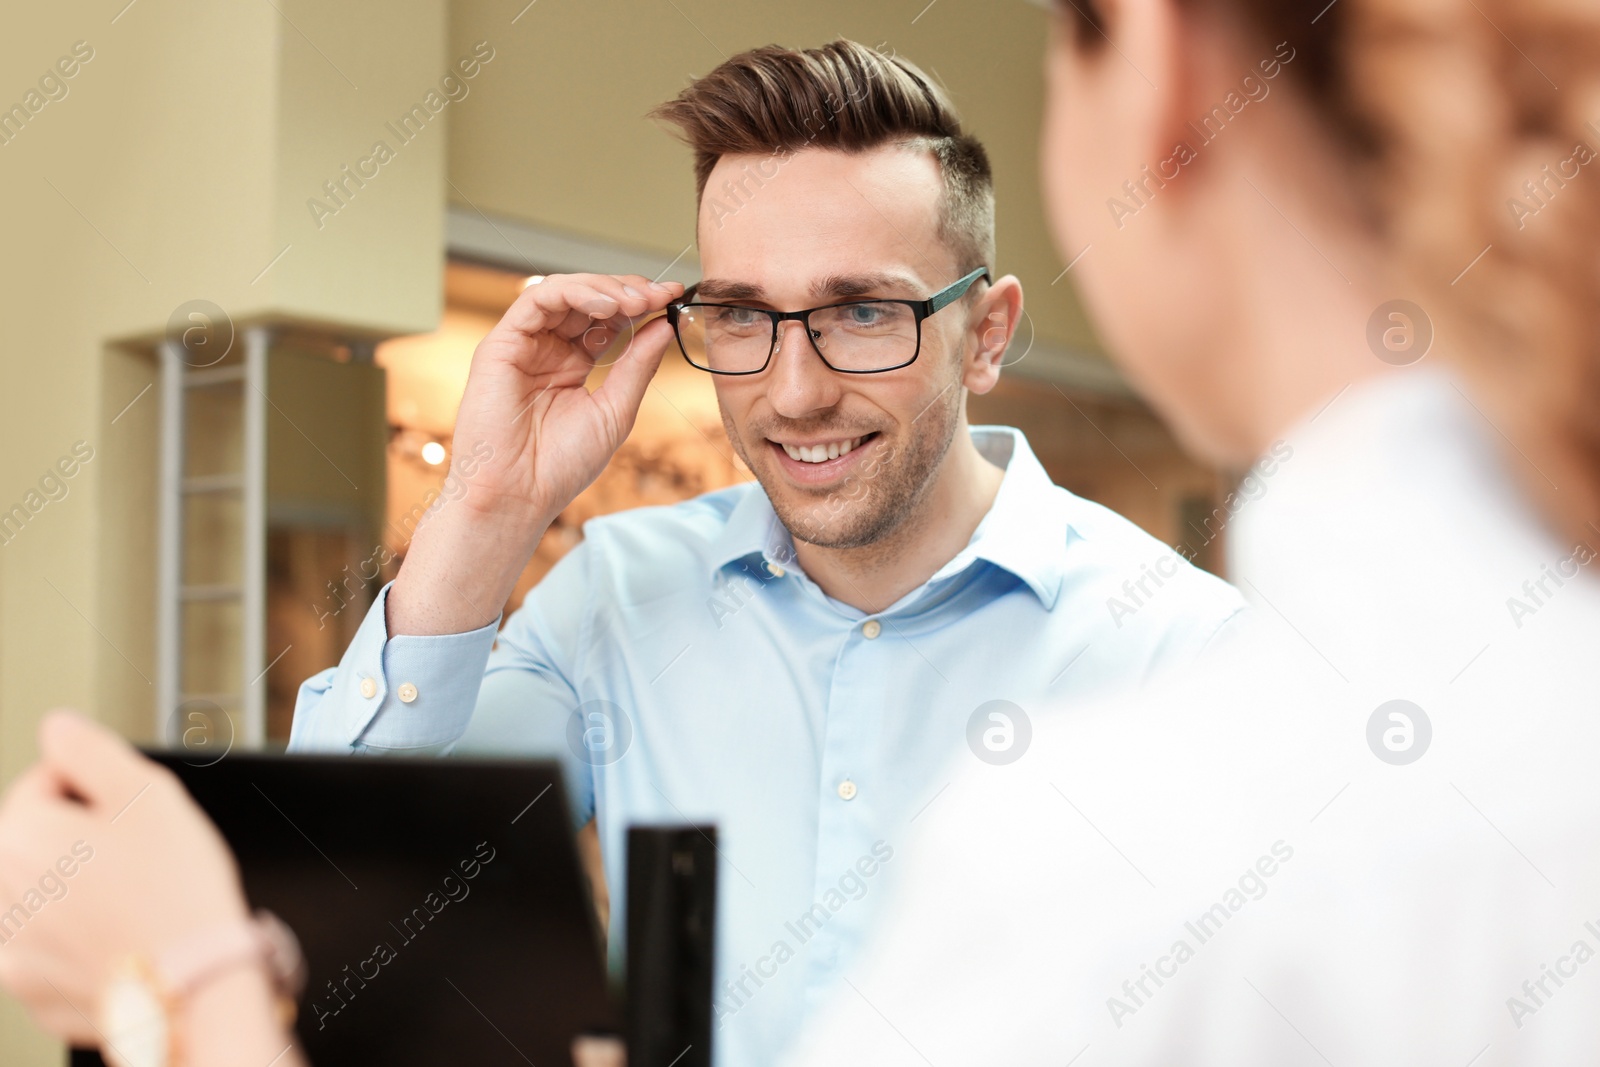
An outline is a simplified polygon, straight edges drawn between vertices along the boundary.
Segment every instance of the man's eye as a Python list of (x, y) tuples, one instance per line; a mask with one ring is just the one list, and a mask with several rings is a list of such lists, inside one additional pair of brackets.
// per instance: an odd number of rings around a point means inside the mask
[(874, 333), (904, 329), (908, 324), (911, 312), (905, 305), (889, 302), (869, 302), (856, 304), (838, 305), (828, 310), (827, 321), (834, 326), (859, 332), (870, 331)]
[(854, 325), (870, 325), (878, 321), (882, 315), (882, 309), (874, 305), (854, 305), (849, 308), (847, 313), (849, 321)]
[(719, 320), (726, 325), (744, 327), (753, 325), (762, 317), (761, 313), (753, 309), (733, 307), (720, 309)]

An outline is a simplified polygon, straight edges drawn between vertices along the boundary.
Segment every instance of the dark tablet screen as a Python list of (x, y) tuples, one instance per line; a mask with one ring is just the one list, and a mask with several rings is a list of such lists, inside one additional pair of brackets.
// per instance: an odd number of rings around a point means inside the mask
[[(615, 1032), (620, 1018), (608, 992), (594, 915), (572, 835), (556, 762), (232, 754), (206, 767), (186, 753), (151, 753), (178, 775), (223, 833), (238, 857), (251, 906), (272, 910), (296, 932), (308, 964), (308, 984), (299, 1004), (297, 1031), (314, 1067), (368, 1064), (567, 1065), (571, 1039), (583, 1032)], [(73, 1064), (99, 1063), (96, 1053), (74, 1053)]]

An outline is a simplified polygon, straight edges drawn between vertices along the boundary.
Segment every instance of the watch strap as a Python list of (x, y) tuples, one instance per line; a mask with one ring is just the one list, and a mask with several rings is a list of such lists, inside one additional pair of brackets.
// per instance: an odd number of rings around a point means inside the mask
[(238, 966), (264, 964), (278, 994), (293, 1002), (304, 987), (305, 966), (298, 942), (285, 924), (269, 911), (258, 910), (253, 916), (200, 931), (161, 952), (152, 963), (164, 990), (173, 1000), (182, 1001), (208, 981)]

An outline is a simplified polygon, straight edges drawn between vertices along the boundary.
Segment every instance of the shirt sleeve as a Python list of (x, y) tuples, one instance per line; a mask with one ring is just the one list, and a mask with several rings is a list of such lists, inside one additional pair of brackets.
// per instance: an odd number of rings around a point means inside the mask
[(436, 750), (460, 737), (471, 715), (498, 621), (466, 633), (429, 636), (388, 636), (385, 611), (392, 582), (382, 588), (337, 667), (315, 675), (303, 683), (298, 694), (289, 745), (291, 751)]
[(580, 827), (593, 815), (593, 786), (588, 771), (567, 742), (568, 721), (579, 704), (576, 676), (578, 652), (585, 638), (589, 546), (582, 541), (535, 587), (497, 635), (497, 622), (463, 634), (389, 637), (384, 609), (391, 585), (382, 588), (337, 668), (315, 674), (300, 686), (289, 744), (290, 751), (491, 756), (561, 759), (574, 825)]

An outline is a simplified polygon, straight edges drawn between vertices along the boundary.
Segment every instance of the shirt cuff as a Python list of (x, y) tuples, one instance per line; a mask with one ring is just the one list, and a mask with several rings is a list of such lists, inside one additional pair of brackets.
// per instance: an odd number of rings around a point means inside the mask
[(346, 652), (318, 711), (335, 719), (340, 742), (355, 748), (392, 749), (424, 749), (451, 744), (463, 734), (472, 716), (499, 620), (465, 633), (427, 636), (403, 635), (391, 637), (387, 633), (386, 602), (392, 583), (383, 586)]

